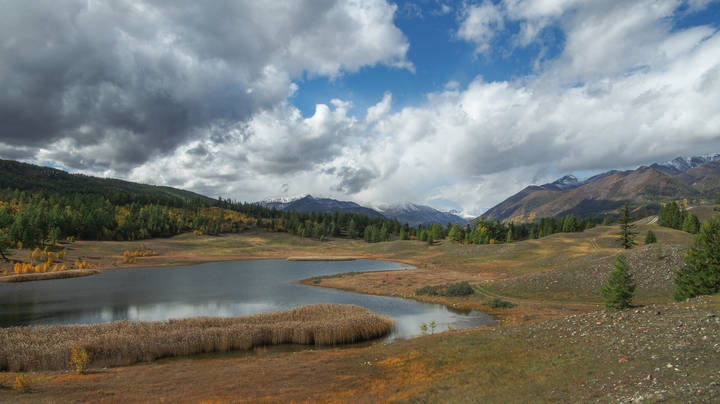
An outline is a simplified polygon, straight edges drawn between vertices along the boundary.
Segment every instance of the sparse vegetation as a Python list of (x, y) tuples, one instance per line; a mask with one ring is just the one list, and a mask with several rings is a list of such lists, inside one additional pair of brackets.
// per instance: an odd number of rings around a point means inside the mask
[(166, 357), (191, 355), (197, 353), (248, 350), (258, 346), (292, 343), (315, 345), (330, 345), (359, 342), (377, 338), (390, 333), (392, 326), (391, 320), (373, 313), (366, 309), (352, 305), (319, 304), (299, 307), (291, 310), (233, 318), (201, 318), (174, 320), (163, 322), (135, 322), (123, 321), (92, 325), (25, 327), (15, 327), (0, 329), (0, 370), (16, 371), (65, 369), (69, 363), (75, 371), (83, 371), (89, 367), (119, 366)]

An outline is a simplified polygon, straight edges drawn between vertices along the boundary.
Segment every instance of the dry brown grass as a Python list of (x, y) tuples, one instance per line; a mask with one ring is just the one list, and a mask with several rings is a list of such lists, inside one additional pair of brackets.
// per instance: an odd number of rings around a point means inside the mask
[(90, 367), (104, 367), (124, 365), (166, 357), (183, 356), (200, 353), (248, 350), (258, 346), (283, 344), (330, 345), (359, 342), (380, 337), (389, 333), (392, 327), (392, 321), (361, 307), (350, 305), (328, 304), (318, 304), (299, 307), (291, 310), (257, 314), (245, 317), (225, 318), (198, 318), (152, 322), (136, 322), (122, 321), (92, 325), (17, 327), (0, 329), (0, 370), (18, 371), (66, 369), (71, 358), (73, 346), (80, 346), (91, 356)]
[(68, 270), (60, 272), (45, 272), (22, 274), (12, 275), (0, 277), (0, 282), (10, 283), (17, 282), (21, 282), (41, 280), (59, 279), (80, 277), (92, 275), (100, 273), (100, 271), (92, 269), (85, 269), (81, 270)]

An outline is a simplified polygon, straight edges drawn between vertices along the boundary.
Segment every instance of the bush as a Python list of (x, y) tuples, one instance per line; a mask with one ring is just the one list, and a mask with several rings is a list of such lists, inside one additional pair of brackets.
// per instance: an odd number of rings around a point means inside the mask
[(444, 287), (440, 286), (425, 286), (416, 290), (416, 295), (438, 296), (441, 296), (442, 288)]
[(461, 282), (449, 285), (446, 290), (444, 295), (447, 296), (457, 297), (470, 295), (474, 293), (472, 288), (467, 281)]
[(486, 305), (490, 307), (491, 308), (511, 308), (516, 307), (516, 304), (512, 303), (512, 302), (501, 299), (501, 298), (496, 297), (494, 298), (489, 300), (484, 303)]
[(13, 384), (13, 390), (20, 392), (26, 392), (30, 390), (30, 380), (25, 374), (21, 373), (17, 375)]
[(467, 281), (448, 285), (425, 286), (416, 290), (416, 295), (438, 296), (455, 297), (459, 297), (471, 295), (474, 291)]
[(675, 272), (675, 280), (676, 286), (675, 299), (679, 301), (696, 296), (717, 293), (720, 289), (720, 217), (715, 217), (702, 225), (685, 257), (686, 266)]
[(655, 233), (651, 231), (653, 230), (648, 230), (648, 231), (645, 237), (644, 243), (646, 244), (650, 244), (657, 243), (657, 239)]
[(629, 273), (629, 268), (624, 255), (619, 254), (614, 264), (614, 268), (611, 272), (608, 281), (602, 290), (602, 295), (607, 309), (612, 310), (621, 310), (631, 307), (631, 301), (634, 295), (635, 285), (633, 280)]
[(86, 350), (79, 344), (74, 344), (71, 349), (71, 357), (69, 363), (69, 367), (77, 373), (80, 374), (84, 374), (87, 372), (87, 368), (91, 360), (90, 356)]

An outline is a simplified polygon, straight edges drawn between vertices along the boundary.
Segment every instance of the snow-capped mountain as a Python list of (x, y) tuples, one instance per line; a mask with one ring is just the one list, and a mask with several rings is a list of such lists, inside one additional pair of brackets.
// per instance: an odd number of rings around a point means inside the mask
[(720, 160), (720, 154), (709, 154), (690, 157), (678, 157), (672, 160), (660, 164), (656, 163), (650, 167), (670, 175), (676, 175), (685, 172), (690, 169), (695, 168), (706, 163)]
[(411, 203), (402, 203), (404, 204), (386, 205), (381, 205), (376, 208), (379, 211), (387, 218), (396, 219), (403, 224), (407, 223), (413, 227), (420, 224), (425, 225), (435, 223), (440, 223), (444, 225), (448, 223), (459, 224), (463, 225), (467, 223), (467, 220), (451, 212), (443, 212), (428, 206)]

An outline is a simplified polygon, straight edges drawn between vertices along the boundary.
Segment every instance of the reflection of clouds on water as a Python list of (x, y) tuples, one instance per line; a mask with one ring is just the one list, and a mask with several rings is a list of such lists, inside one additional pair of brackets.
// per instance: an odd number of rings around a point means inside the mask
[(358, 305), (395, 320), (396, 324), (392, 339), (420, 335), (422, 323), (436, 322), (435, 332), (447, 331), (449, 325), (457, 329), (481, 326), (492, 322), (492, 318), (481, 312), (466, 312), (442, 306), (393, 297), (368, 295), (299, 284), (298, 280), (316, 276), (350, 272), (393, 270), (407, 269), (406, 265), (396, 263), (364, 260), (336, 262), (265, 260), (212, 263), (190, 267), (158, 268), (147, 270), (107, 271), (91, 277), (16, 284), (0, 284), (0, 326), (60, 324), (88, 324), (121, 320), (140, 321), (160, 321), (172, 318), (245, 316), (257, 313), (288, 309), (302, 305), (318, 303), (333, 303)]
[(129, 306), (127, 309), (127, 314), (125, 318), (132, 321), (161, 321), (169, 319), (177, 319), (195, 317), (226, 317), (245, 316), (262, 312), (266, 312), (282, 310), (283, 308), (271, 303), (260, 302), (256, 303), (249, 302), (241, 303), (211, 302), (201, 304), (170, 303), (136, 306)]

